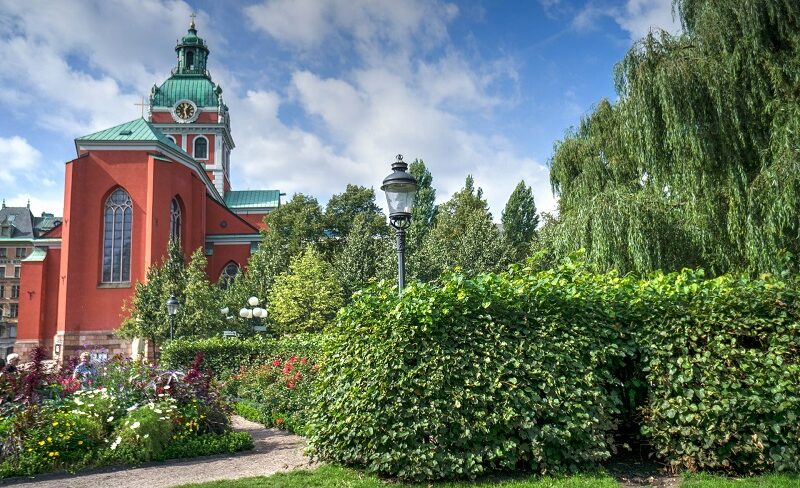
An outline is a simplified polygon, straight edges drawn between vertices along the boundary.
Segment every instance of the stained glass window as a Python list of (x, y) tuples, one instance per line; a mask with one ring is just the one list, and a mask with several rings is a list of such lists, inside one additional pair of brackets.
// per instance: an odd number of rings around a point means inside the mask
[(123, 189), (119, 188), (110, 193), (105, 205), (103, 251), (103, 272), (102, 281), (107, 283), (130, 282), (131, 245), (132, 215), (132, 202), (130, 196)]

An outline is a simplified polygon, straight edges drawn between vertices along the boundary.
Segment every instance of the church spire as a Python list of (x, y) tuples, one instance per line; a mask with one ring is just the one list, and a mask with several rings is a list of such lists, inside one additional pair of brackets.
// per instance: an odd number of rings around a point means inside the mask
[(195, 20), (196, 15), (193, 12), (191, 19), (187, 35), (180, 39), (175, 49), (177, 56), (178, 64), (173, 74), (197, 75), (208, 76), (207, 69), (207, 60), (209, 51), (204, 40), (197, 36), (197, 32)]

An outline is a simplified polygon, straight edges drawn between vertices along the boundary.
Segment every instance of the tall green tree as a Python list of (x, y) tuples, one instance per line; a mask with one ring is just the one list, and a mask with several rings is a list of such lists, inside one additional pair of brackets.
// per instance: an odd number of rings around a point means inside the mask
[[(433, 177), (422, 159), (415, 159), (409, 166), (409, 172), (417, 181), (418, 187), (415, 196), (415, 202), (412, 212), (411, 224), (406, 234), (406, 271), (409, 279), (427, 278), (429, 274), (429, 265), (425, 260), (425, 256), (421, 249), (426, 237), (433, 227), (437, 208), (435, 204), (436, 191), (433, 185)], [(396, 254), (390, 253), (384, 256), (383, 268), (388, 272), (393, 268), (396, 275)]]
[(513, 250), (515, 261), (524, 258), (528, 251), (535, 233), (539, 220), (531, 187), (527, 186), (522, 179), (511, 194), (502, 214), (503, 233), (508, 243)]
[(800, 100), (797, 95), (797, 81), (800, 77), (800, 2), (773, 0), (746, 2), (735, 0), (675, 0), (674, 6), (684, 28), (681, 35), (653, 32), (635, 44), (615, 69), (618, 102), (603, 101), (557, 146), (551, 161), (551, 181), (559, 202), (559, 220), (554, 241), (559, 255), (584, 247), (588, 259), (603, 268), (640, 272), (700, 265), (715, 273), (734, 270), (777, 271), (786, 263), (781, 257), (784, 250), (796, 256), (800, 253), (800, 147), (796, 135), (800, 125)]
[(365, 222), (371, 226), (368, 232), (375, 234), (386, 231), (385, 226), (386, 218), (381, 209), (376, 202), (374, 189), (356, 185), (348, 184), (344, 192), (332, 196), (326, 206), (325, 215), (326, 230), (338, 238), (346, 238), (350, 233), (357, 216), (362, 215), (366, 216)]
[(426, 264), (426, 268), (419, 271), (419, 278), (423, 280), (436, 279), (443, 271), (457, 266), (469, 273), (501, 270), (509, 263), (512, 251), (497, 228), (493, 221), (481, 188), (475, 188), (473, 177), (468, 175), (463, 189), (455, 193), (449, 201), (439, 206), (433, 228), (426, 236), (422, 247), (420, 260)]
[[(335, 255), (332, 264), (333, 270), (342, 287), (345, 298), (348, 302), (352, 293), (364, 287), (369, 281), (377, 276), (382, 251), (386, 237), (386, 232), (376, 232), (372, 222), (372, 216), (367, 213), (358, 213), (355, 217), (342, 249)], [(385, 229), (386, 224), (382, 223)]]
[(128, 339), (139, 338), (146, 338), (155, 349), (168, 338), (170, 321), (166, 308), (166, 301), (174, 294), (179, 301), (183, 302), (184, 278), (184, 258), (179, 244), (170, 240), (167, 256), (158, 264), (152, 266), (148, 269), (145, 282), (137, 282), (132, 299), (124, 305), (123, 310), (125, 317), (116, 334)]
[(319, 331), (328, 325), (334, 318), (339, 308), (343, 305), (342, 290), (330, 266), (323, 258), (320, 252), (310, 245), (299, 255), (293, 258), (289, 270), (278, 277), (269, 297), (271, 319), (277, 332), (285, 334), (290, 333)]
[(225, 318), (220, 311), (222, 301), (219, 288), (209, 281), (206, 271), (208, 263), (202, 248), (198, 248), (192, 255), (189, 265), (185, 268), (182, 279), (183, 285), (182, 293), (183, 299), (176, 318), (176, 333), (178, 337), (189, 336), (210, 337), (221, 333), (226, 327)]

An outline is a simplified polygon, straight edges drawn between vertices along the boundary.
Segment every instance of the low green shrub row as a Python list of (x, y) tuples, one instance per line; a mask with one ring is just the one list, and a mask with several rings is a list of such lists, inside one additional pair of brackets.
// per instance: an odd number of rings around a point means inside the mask
[(247, 432), (237, 432), (231, 431), (220, 434), (203, 434), (179, 440), (170, 444), (163, 450), (161, 456), (157, 459), (161, 461), (170, 459), (187, 458), (220, 454), (230, 454), (253, 449), (254, 445), (252, 436)]
[(490, 471), (528, 468), (541, 472), (568, 471), (607, 459), (615, 451), (614, 434), (620, 424), (637, 425), (660, 459), (679, 469), (714, 469), (741, 472), (800, 469), (800, 305), (797, 282), (768, 276), (757, 279), (726, 277), (706, 279), (701, 272), (688, 270), (644, 279), (591, 272), (581, 261), (568, 261), (554, 270), (536, 271), (529, 267), (513, 267), (509, 272), (468, 277), (455, 273), (434, 284), (411, 284), (399, 299), (392, 288), (382, 283), (358, 293), (326, 334), (311, 420), (310, 446), (321, 459), (367, 468), (370, 472), (412, 480), (474, 477)]
[(276, 359), (284, 361), (294, 355), (315, 359), (319, 353), (323, 335), (307, 333), (288, 336), (276, 339), (257, 336), (243, 339), (237, 338), (178, 339), (166, 343), (162, 350), (161, 362), (172, 368), (184, 368), (191, 364), (198, 351), (204, 353), (204, 368), (219, 377), (225, 378), (247, 367), (270, 363)]

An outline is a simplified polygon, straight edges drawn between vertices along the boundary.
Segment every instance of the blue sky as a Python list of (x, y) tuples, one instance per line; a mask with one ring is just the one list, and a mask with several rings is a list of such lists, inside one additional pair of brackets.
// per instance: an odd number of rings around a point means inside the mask
[(547, 166), (555, 142), (603, 97), (615, 98), (612, 69), (634, 42), (652, 27), (678, 30), (671, 14), (671, 0), (554, 0), (453, 2), (413, 0), (271, 0), (236, 2), (169, 0), (26, 1), (0, 0), (0, 107), (5, 116), (0, 119), (0, 196), (12, 205), (23, 205), (30, 197), (34, 212), (62, 210), (64, 163), (76, 156), (73, 138), (141, 116), (136, 104), (154, 83), (162, 83), (173, 65), (175, 40), (186, 32), (190, 13), (197, 12), (197, 29), (210, 45), (209, 68), (231, 110), (233, 136), (237, 146), (231, 156), (233, 189), (279, 189), (287, 193), (302, 192), (316, 196), (323, 204), (349, 182), (378, 188), (395, 154), (424, 159), (433, 174), (438, 201), (444, 201), (462, 186), (467, 173), (483, 188), (497, 221), (512, 188), (522, 179), (533, 187), (539, 210), (552, 210), (556, 204), (550, 191)]

